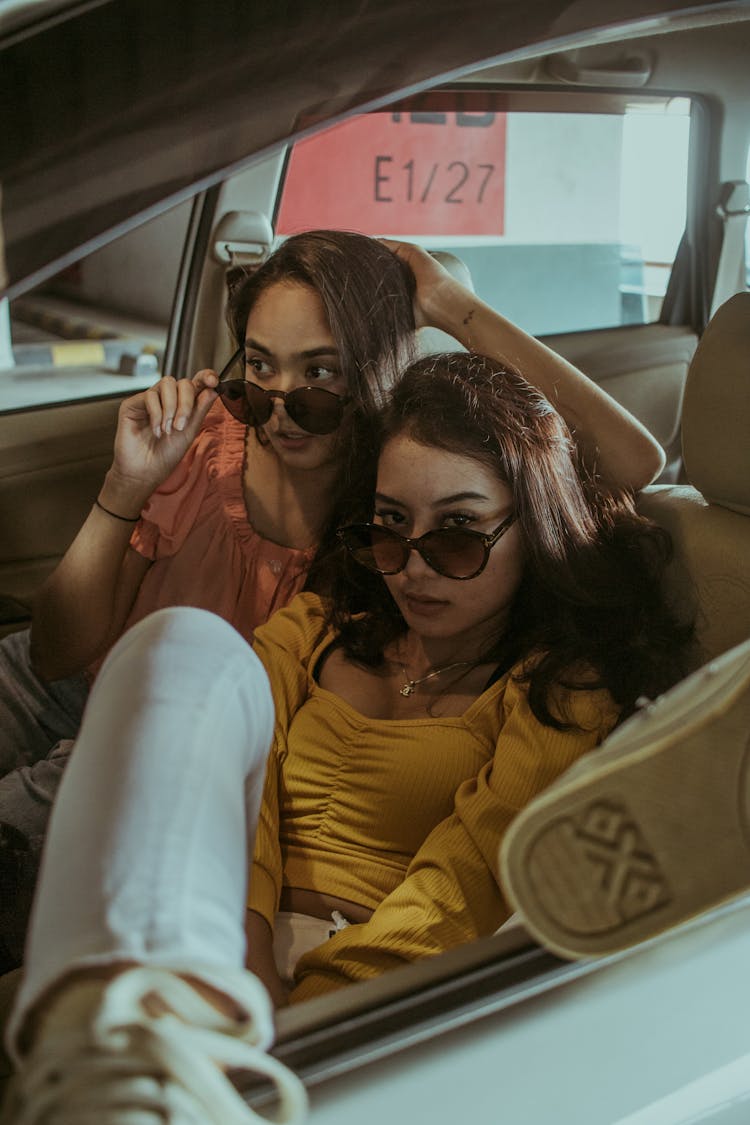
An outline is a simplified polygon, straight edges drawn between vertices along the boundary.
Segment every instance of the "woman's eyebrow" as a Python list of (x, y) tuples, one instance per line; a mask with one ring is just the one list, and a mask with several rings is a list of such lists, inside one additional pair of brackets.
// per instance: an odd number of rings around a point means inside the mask
[[(449, 505), (466, 501), (489, 501), (491, 498), (484, 494), (472, 491), (465, 491), (440, 498), (434, 501), (431, 506), (436, 509), (444, 507)], [(409, 507), (404, 502), (381, 492), (375, 492), (375, 500), (382, 503), (389, 503), (399, 507)]]
[(468, 491), (459, 492), (439, 499), (433, 503), (433, 507), (440, 507), (469, 500), (485, 501), (489, 501), (490, 497), (480, 492)]
[(374, 497), (376, 502), (391, 504), (400, 507), (405, 507), (402, 501), (383, 493), (376, 491)]
[(269, 349), (254, 339), (248, 337), (245, 339), (244, 344), (245, 348), (249, 348), (268, 356), (272, 354)]
[[(296, 355), (300, 358), (309, 359), (323, 357), (338, 357), (339, 353), (338, 349), (333, 345), (322, 345), (318, 347), (301, 351)], [(245, 338), (244, 345), (246, 349), (251, 349), (270, 357), (273, 351), (255, 339), (249, 338)]]
[(328, 345), (302, 351), (303, 352), (298, 353), (301, 358), (332, 357), (338, 357), (339, 353), (338, 349), (334, 346)]

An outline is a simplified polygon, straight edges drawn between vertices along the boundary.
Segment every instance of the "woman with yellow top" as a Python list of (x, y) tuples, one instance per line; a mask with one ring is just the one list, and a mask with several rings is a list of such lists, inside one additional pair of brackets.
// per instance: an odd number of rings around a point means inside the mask
[(535, 385), (554, 400), (582, 447), (598, 460), (604, 478), (635, 489), (649, 482), (664, 462), (660, 448), (638, 423), (572, 365), (484, 304), (421, 249), (341, 231), (308, 231), (286, 239), (264, 264), (231, 287), (228, 312), (236, 353), (222, 374), (205, 369), (191, 379), (166, 378), (122, 403), (112, 462), (94, 506), (63, 559), (36, 595), (32, 631), (0, 640), (0, 971), (20, 963), (28, 912), (49, 811), (94, 678), (108, 650), (125, 630), (153, 611), (172, 605), (194, 605), (222, 616), (251, 643), (255, 628), (303, 588), (317, 590), (338, 525), (347, 518), (349, 492), (372, 456), (371, 432), (384, 398), (413, 351), (415, 324), (440, 328), (468, 348), (533, 369)]
[[(269, 994), (277, 1004), (314, 996), (493, 931), (509, 913), (496, 875), (499, 841), (515, 813), (610, 730), (641, 695), (661, 691), (679, 676), (682, 635), (661, 602), (659, 578), (666, 551), (661, 533), (635, 514), (630, 495), (611, 493), (577, 467), (577, 450), (559, 413), (508, 364), (469, 353), (420, 360), (405, 372), (383, 417), (376, 482), (364, 482), (360, 518), (340, 529), (341, 553), (330, 561), (327, 591), (301, 595), (256, 632), (256, 654), (218, 617), (194, 608), (163, 609), (127, 632), (102, 667), (53, 816), (28, 948), (27, 973), (7, 1038), (19, 1069), (6, 1120), (27, 1125), (97, 1108), (97, 1123), (124, 1122), (124, 1105), (144, 1122), (253, 1121), (220, 1068), (248, 1067), (266, 1072), (278, 1083), (287, 1119), (300, 1119), (305, 1101), (294, 1077), (262, 1052), (272, 1036)], [(246, 912), (246, 849), (263, 795)]]

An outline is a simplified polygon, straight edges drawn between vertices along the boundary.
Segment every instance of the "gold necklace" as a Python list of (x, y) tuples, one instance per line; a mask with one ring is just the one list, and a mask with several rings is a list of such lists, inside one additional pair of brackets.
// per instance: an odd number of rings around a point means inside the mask
[(464, 660), (440, 667), (419, 678), (414, 679), (410, 678), (404, 664), (399, 660), (405, 679), (405, 684), (399, 689), (402, 696), (407, 697), (411, 695), (420, 685), (433, 678), (460, 667), (465, 667), (471, 665), (472, 661)]

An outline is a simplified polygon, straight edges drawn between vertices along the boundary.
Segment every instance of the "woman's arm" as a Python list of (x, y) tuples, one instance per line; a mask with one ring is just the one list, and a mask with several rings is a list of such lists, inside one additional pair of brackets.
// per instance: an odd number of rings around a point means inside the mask
[(55, 570), (34, 599), (31, 638), (31, 658), (34, 669), (43, 679), (54, 680), (81, 672), (109, 647), (121, 631), (150, 562), (128, 546), (133, 523), (114, 527), (114, 521), (95, 507), (91, 511), (73, 543)]
[(246, 913), (246, 921), (245, 926), (247, 942), (246, 967), (260, 979), (267, 989), (276, 1008), (283, 1007), (288, 1003), (288, 991), (277, 971), (273, 951), (273, 936), (267, 920), (256, 912), (248, 909)]
[(121, 631), (150, 562), (129, 547), (131, 533), (145, 503), (157, 487), (165, 481), (190, 447), (216, 397), (213, 391), (217, 377), (213, 371), (202, 371), (191, 380), (162, 379), (153, 387), (123, 401), (119, 413), (113, 460), (98, 496), (100, 507), (95, 505), (65, 555), (35, 597), (32, 616), (31, 651), (34, 667), (43, 678), (54, 679), (80, 672), (105, 651)]
[(515, 365), (528, 381), (537, 386), (564, 418), (581, 449), (586, 464), (593, 469), (604, 483), (620, 488), (638, 490), (651, 482), (665, 465), (665, 457), (660, 445), (640, 422), (572, 364), (502, 316), (454, 278), (422, 248), (412, 244), (382, 240), (400, 257), (408, 263), (416, 278), (415, 317), (417, 326), (431, 326), (448, 333), (467, 349)]

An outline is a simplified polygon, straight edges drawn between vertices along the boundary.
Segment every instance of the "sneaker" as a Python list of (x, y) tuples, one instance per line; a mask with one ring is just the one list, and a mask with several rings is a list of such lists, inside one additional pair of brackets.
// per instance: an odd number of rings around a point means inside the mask
[(193, 974), (228, 995), (238, 1005), (235, 1019), (219, 1011), (190, 984), (171, 970), (136, 966), (105, 982), (88, 978), (72, 983), (41, 1015), (41, 1023), (30, 1052), (20, 1060), (0, 1121), (5, 1125), (238, 1125), (267, 1120), (250, 1108), (224, 1072), (250, 1071), (274, 1084), (280, 1108), (273, 1120), (290, 1124), (303, 1121), (308, 1106), (304, 1086), (292, 1072), (265, 1052), (273, 1036), (273, 1018), (267, 993), (256, 977), (243, 971), (213, 973), (200, 970)]
[(750, 640), (718, 658), (624, 722), (599, 749), (587, 755), (517, 816), (505, 837), (500, 852), (501, 882), (511, 905), (520, 912), (531, 936), (560, 956), (573, 959), (618, 951), (651, 937), (750, 889)]

